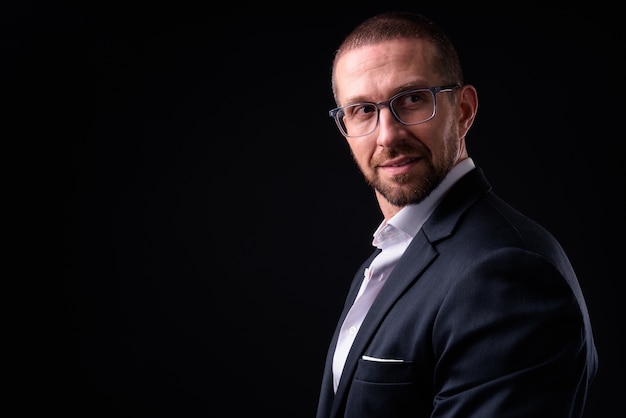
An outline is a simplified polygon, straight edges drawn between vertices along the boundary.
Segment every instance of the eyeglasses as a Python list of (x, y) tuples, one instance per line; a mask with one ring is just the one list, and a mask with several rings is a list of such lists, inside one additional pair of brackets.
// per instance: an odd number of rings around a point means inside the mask
[(371, 102), (359, 102), (336, 108), (329, 111), (329, 116), (333, 118), (342, 134), (347, 137), (358, 137), (368, 135), (375, 131), (378, 125), (380, 117), (380, 110), (387, 106), (397, 121), (406, 126), (421, 124), (430, 120), (436, 115), (436, 104), (437, 93), (444, 92), (449, 92), (461, 87), (460, 84), (442, 86), (414, 89), (405, 91), (393, 96), (387, 101), (377, 103)]

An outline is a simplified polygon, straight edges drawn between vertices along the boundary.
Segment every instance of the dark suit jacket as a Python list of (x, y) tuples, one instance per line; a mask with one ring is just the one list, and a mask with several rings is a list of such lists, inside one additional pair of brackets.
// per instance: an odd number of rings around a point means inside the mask
[[(328, 352), (316, 418), (339, 417), (362, 418), (427, 417), (450, 418), (581, 417), (589, 386), (596, 372), (597, 358), (587, 310), (576, 276), (564, 251), (551, 234), (497, 197), (480, 169), (476, 168), (459, 180), (447, 194), (408, 247), (375, 300), (361, 327), (348, 356), (336, 396), (332, 387), (332, 358), (340, 326), (357, 294), (364, 270), (376, 254), (376, 250), (356, 273)], [(395, 361), (375, 361), (362, 356)]]

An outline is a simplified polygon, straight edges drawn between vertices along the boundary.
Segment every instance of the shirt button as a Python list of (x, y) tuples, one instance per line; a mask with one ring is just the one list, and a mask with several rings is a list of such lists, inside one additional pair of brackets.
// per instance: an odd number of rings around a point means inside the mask
[(357, 330), (358, 329), (354, 326), (352, 326), (351, 328), (350, 326), (349, 333), (352, 335), (356, 334)]

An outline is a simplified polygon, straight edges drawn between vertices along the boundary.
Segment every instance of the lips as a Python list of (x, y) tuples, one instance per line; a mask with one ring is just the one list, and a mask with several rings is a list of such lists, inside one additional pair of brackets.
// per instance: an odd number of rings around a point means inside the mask
[(398, 157), (400, 158), (396, 158), (389, 160), (385, 161), (384, 163), (378, 164), (378, 167), (382, 168), (386, 168), (401, 167), (419, 160), (420, 157)]
[(383, 172), (387, 175), (394, 176), (407, 174), (411, 171), (422, 158), (420, 157), (410, 157), (405, 156), (401, 157), (397, 157), (392, 159), (386, 160), (382, 163), (377, 165), (377, 169), (381, 172)]

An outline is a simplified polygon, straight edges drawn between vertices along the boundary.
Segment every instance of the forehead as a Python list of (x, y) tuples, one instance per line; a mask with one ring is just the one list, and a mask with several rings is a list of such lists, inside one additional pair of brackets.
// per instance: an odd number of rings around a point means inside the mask
[(339, 102), (344, 103), (358, 100), (384, 100), (389, 95), (404, 87), (413, 86), (427, 86), (436, 80), (432, 46), (429, 42), (418, 39), (396, 39), (359, 47), (347, 52), (337, 60), (335, 70), (335, 86)]

